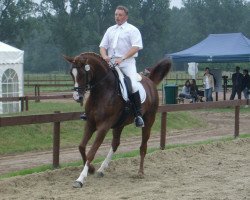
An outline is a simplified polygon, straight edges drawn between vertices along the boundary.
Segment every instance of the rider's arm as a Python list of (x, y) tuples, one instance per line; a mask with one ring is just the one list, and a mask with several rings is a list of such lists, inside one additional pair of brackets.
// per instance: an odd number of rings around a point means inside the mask
[(115, 61), (118, 65), (123, 61), (133, 56), (135, 55), (133, 54), (135, 54), (141, 49), (138, 47), (134, 47), (130, 48), (130, 49), (125, 55), (120, 58), (116, 59), (116, 61)]
[(127, 59), (131, 57), (139, 51), (141, 49), (138, 47), (134, 46), (122, 57), (122, 61), (123, 60)]
[(107, 62), (111, 61), (110, 60), (110, 59), (107, 54), (107, 50), (103, 47), (100, 47), (100, 53), (103, 59)]

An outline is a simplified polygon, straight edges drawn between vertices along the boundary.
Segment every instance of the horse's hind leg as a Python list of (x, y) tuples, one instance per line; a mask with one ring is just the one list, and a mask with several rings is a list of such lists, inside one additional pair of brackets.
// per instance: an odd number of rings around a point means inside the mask
[(151, 128), (155, 120), (155, 114), (151, 113), (151, 114), (144, 115), (145, 128), (144, 126), (142, 129), (142, 139), (140, 149), (140, 165), (138, 174), (141, 175), (145, 174), (144, 173), (144, 159), (146, 155), (147, 151), (147, 143), (150, 137)]
[(112, 157), (115, 152), (120, 144), (120, 139), (121, 133), (124, 127), (121, 127), (113, 129), (113, 134), (112, 147), (111, 147), (107, 156), (103, 162), (102, 162), (101, 166), (97, 171), (97, 176), (99, 177), (103, 177), (104, 175), (104, 170), (108, 168), (109, 164), (112, 159)]

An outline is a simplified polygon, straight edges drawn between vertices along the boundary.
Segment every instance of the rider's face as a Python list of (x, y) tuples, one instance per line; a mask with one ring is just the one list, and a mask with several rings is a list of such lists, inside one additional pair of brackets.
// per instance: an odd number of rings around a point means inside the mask
[(115, 20), (118, 25), (122, 25), (123, 23), (127, 21), (128, 17), (126, 14), (124, 10), (116, 9), (115, 14)]

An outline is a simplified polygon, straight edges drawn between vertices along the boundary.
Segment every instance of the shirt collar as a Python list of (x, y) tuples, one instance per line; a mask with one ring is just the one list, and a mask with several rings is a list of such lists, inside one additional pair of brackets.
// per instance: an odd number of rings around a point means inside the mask
[(128, 24), (126, 20), (122, 25), (116, 25), (116, 28), (122, 27), (120, 28), (124, 29), (127, 24)]

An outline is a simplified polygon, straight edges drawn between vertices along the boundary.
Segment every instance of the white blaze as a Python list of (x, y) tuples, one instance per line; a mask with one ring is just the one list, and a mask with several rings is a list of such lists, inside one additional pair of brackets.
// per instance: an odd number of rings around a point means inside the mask
[[(73, 68), (72, 71), (72, 73), (74, 77), (74, 83), (75, 81), (74, 87), (77, 88), (79, 86), (77, 82), (77, 69)], [(76, 101), (80, 100), (79, 99), (79, 95), (77, 91), (74, 91), (73, 94), (73, 99)]]
[(77, 78), (77, 70), (78, 69), (74, 68), (72, 69), (72, 73), (74, 77), (74, 83), (75, 81), (74, 87), (78, 87)]

